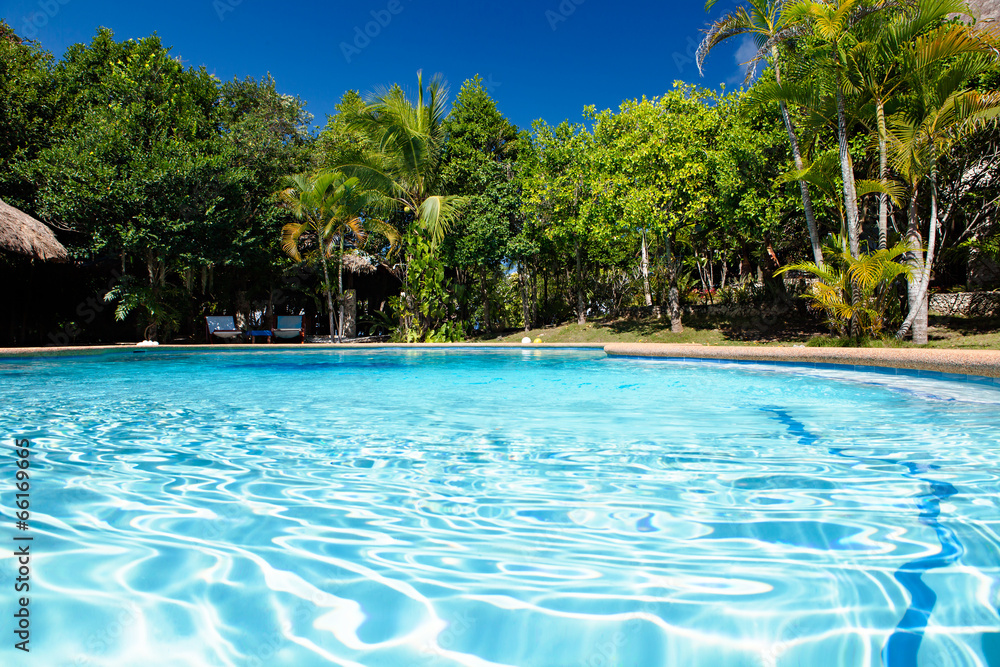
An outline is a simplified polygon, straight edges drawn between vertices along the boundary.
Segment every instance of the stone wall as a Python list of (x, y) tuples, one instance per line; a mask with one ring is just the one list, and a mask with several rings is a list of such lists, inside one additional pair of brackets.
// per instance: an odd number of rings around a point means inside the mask
[(956, 293), (933, 294), (929, 298), (929, 305), (930, 311), (938, 315), (949, 316), (983, 317), (1000, 316), (1000, 292), (962, 292)]

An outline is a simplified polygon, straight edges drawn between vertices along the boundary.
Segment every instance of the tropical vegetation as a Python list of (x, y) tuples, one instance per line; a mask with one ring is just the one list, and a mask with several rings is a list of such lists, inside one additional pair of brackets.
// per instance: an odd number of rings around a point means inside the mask
[(659, 95), (623, 101), (617, 109), (584, 108), (578, 120), (519, 128), (505, 118), (479, 76), (463, 83), (453, 98), (441, 77), (346, 93), (321, 130), (312, 126), (303, 100), (282, 94), (272, 78), (221, 82), (201, 68), (186, 68), (156, 37), (120, 42), (106, 29), (58, 59), (0, 24), (0, 198), (50, 224), (73, 255), (69, 265), (47, 265), (0, 253), (0, 274), (16, 296), (0, 324), (3, 344), (94, 342), (139, 338), (203, 340), (204, 314), (233, 313), (245, 327), (264, 325), (278, 314), (306, 314), (310, 334), (343, 338), (353, 289), (361, 333), (411, 341), (446, 341), (611, 318), (645, 317), (682, 337), (686, 319), (714, 308), (747, 308), (826, 322), (833, 334), (856, 340), (892, 336), (928, 343), (928, 293), (978, 282), (985, 290), (1000, 285), (1000, 128), (1000, 35), (957, 0), (748, 1), (710, 24), (697, 57), (701, 65), (722, 42), (743, 39), (756, 45), (744, 86), (735, 92), (679, 82)]

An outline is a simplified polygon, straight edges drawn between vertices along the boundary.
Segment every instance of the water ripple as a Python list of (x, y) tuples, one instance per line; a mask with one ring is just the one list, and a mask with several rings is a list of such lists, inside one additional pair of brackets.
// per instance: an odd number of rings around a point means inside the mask
[[(0, 431), (33, 441), (33, 522), (39, 546), (32, 589), (39, 665), (191, 665), (538, 666), (705, 664), (727, 666), (816, 664), (879, 665), (885, 649), (888, 664), (987, 667), (1000, 624), (1000, 499), (998, 391), (933, 380), (780, 369), (612, 360), (593, 353), (321, 353), (305, 351), (264, 358), (254, 354), (151, 354), (64, 362), (15, 360), (0, 370), (11, 408), (0, 415)], [(5, 554), (0, 575), (9, 579), (12, 560)]]

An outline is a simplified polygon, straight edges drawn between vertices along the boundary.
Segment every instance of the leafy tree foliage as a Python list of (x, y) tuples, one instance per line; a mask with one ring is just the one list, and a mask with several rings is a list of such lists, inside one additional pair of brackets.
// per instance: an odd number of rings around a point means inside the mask
[[(726, 38), (751, 35), (758, 45), (751, 70), (762, 73), (750, 87), (730, 94), (678, 83), (660, 96), (625, 101), (615, 110), (584, 109), (579, 122), (536, 123), (522, 132), (503, 116), (478, 76), (464, 83), (450, 108), (443, 80), (419, 81), (415, 97), (394, 85), (365, 97), (348, 90), (317, 137), (301, 100), (280, 93), (271, 77), (221, 83), (203, 69), (185, 68), (156, 37), (119, 42), (104, 29), (88, 44), (74, 45), (60, 61), (0, 24), (0, 196), (55, 226), (77, 262), (67, 272), (115, 302), (117, 316), (152, 338), (192, 332), (201, 314), (223, 310), (242, 314), (326, 310), (333, 330), (333, 289), (343, 292), (342, 255), (361, 251), (382, 280), (378, 317), (403, 340), (448, 340), (505, 329), (640, 312), (658, 316), (664, 308), (673, 331), (681, 331), (684, 301), (738, 283), (790, 304), (778, 268), (794, 265), (839, 284), (850, 333), (912, 330), (915, 342), (926, 341), (926, 296), (933, 279), (955, 283), (975, 276), (1000, 244), (1000, 104), (997, 32), (955, 18), (965, 6), (954, 0), (795, 2), (749, 1), (710, 26), (698, 60)], [(284, 177), (300, 174), (298, 196), (323, 179), (352, 190), (351, 203), (301, 208), (274, 195)], [(848, 259), (839, 245), (827, 260), (818, 239), (832, 231), (846, 238)], [(896, 276), (909, 281), (907, 311), (891, 307)], [(889, 278), (873, 283), (850, 267), (880, 265)], [(300, 274), (295, 285), (278, 290), (296, 267), (315, 264), (320, 275)]]
[(448, 138), (443, 162), (442, 177), (445, 190), (451, 194), (464, 196), (467, 200), (462, 217), (457, 220), (446, 242), (445, 253), (449, 263), (465, 281), (477, 281), (481, 300), (481, 324), (486, 331), (492, 329), (491, 303), (497, 300), (493, 288), (504, 270), (519, 259), (516, 241), (522, 227), (522, 154), (526, 147), (526, 140), (520, 136), (518, 129), (503, 116), (477, 76), (462, 86), (444, 126)]

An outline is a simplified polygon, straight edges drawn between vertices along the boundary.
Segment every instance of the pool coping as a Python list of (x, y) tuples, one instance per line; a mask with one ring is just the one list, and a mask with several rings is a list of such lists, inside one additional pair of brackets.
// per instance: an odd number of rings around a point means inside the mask
[(229, 352), (306, 351), (356, 349), (368, 350), (409, 349), (582, 349), (603, 350), (607, 343), (563, 343), (525, 344), (518, 342), (496, 343), (381, 343), (265, 344), (212, 344), (139, 346), (133, 343), (95, 346), (58, 346), (11, 348), (0, 348), (0, 357), (63, 357), (90, 356), (118, 352), (196, 351)]
[(714, 346), (691, 344), (614, 343), (605, 345), (604, 350), (610, 357), (637, 357), (687, 360), (830, 366), (858, 370), (892, 369), (917, 374), (942, 376), (948, 379), (981, 381), (985, 378), (991, 378), (994, 384), (1000, 384), (1000, 351), (990, 350), (929, 349), (923, 348), (822, 348), (788, 347)]
[(772, 363), (845, 367), (855, 369), (891, 369), (938, 374), (954, 379), (985, 378), (1000, 380), (1000, 351), (914, 348), (823, 348), (760, 346), (716, 346), (695, 344), (625, 343), (545, 343), (528, 345), (518, 342), (486, 343), (389, 343), (293, 344), (219, 344), (139, 346), (132, 344), (93, 346), (60, 346), (13, 348), (0, 348), (0, 358), (63, 357), (87, 356), (128, 352), (266, 352), (290, 351), (424, 349), (579, 349), (602, 350), (610, 357), (668, 358), (678, 360), (710, 360), (755, 363)]

